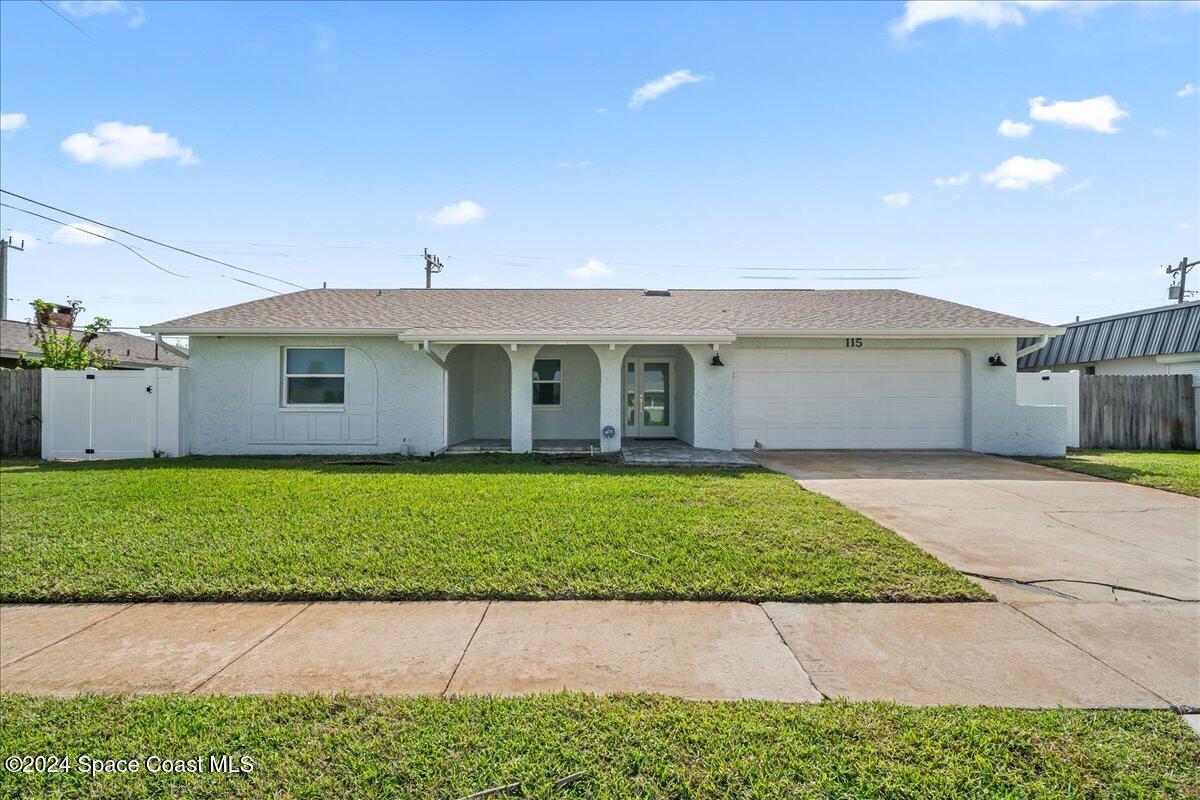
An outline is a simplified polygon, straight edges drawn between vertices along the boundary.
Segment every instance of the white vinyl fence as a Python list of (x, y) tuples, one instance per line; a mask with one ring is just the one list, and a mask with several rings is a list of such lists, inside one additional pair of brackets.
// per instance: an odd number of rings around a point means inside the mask
[(1080, 373), (1076, 370), (1065, 372), (1055, 372), (1045, 370), (1035, 373), (1017, 373), (1017, 404), (1027, 406), (1065, 406), (1067, 410), (1067, 447), (1078, 447), (1080, 442)]
[(165, 456), (187, 455), (188, 370), (184, 369), (167, 370), (153, 368), (142, 370), (95, 370), (69, 371), (41, 369), (41, 408), (42, 422), (41, 455), (43, 459), (111, 459), (152, 457), (157, 452)]

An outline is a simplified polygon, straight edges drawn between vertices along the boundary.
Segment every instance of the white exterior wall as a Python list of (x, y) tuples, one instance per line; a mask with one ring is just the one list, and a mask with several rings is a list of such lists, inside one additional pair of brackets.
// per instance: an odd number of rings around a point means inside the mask
[[(191, 453), (215, 455), (256, 454), (389, 453), (410, 450), (417, 454), (441, 451), (444, 443), (444, 371), (427, 355), (391, 337), (232, 337), (194, 336), (190, 338), (191, 393), (190, 418)], [(347, 347), (347, 409), (327, 411), (281, 409), (280, 347), (287, 346)], [(365, 430), (365, 417), (374, 417), (373, 431)], [(356, 417), (352, 431), (349, 417)]]
[[(1066, 410), (1057, 406), (1020, 406), (1016, 397), (1016, 339), (891, 339), (862, 337), (862, 348), (887, 350), (956, 349), (963, 353), (966, 403), (965, 438), (969, 449), (980, 452), (1014, 455), (1037, 455), (1065, 453), (1067, 433)], [(766, 347), (845, 349), (843, 338), (818, 339), (814, 338), (748, 337), (738, 339), (737, 350)], [(732, 440), (733, 422), (732, 391), (724, 398), (702, 395), (698, 389), (696, 414), (698, 427), (700, 418), (727, 414), (726, 431)], [(989, 366), (988, 357), (999, 353), (1008, 366), (1000, 368)], [(723, 347), (721, 351), (722, 360), (728, 365), (736, 364), (736, 354)]]
[[(556, 346), (547, 345), (538, 351), (535, 359), (559, 359), (561, 363), (561, 404), (559, 408), (533, 407), (532, 430), (534, 439), (601, 439), (600, 408), (600, 365), (596, 353), (588, 345)], [(532, 373), (526, 382), (526, 390), (532, 394)]]
[[(439, 452), (444, 445), (447, 405), (445, 372), (427, 355), (388, 337), (230, 337), (197, 336), (191, 337), (191, 451), (198, 454), (275, 454), (336, 453)], [(1029, 455), (1065, 453), (1067, 426), (1064, 407), (1018, 405), (1016, 394), (1016, 339), (877, 339), (863, 337), (863, 349), (956, 349), (963, 353), (966, 406), (965, 439), (971, 450), (992, 453)], [(522, 429), (510, 431), (515, 444), (536, 438), (597, 438), (601, 425), (600, 370), (596, 352), (581, 346), (540, 348), (545, 356), (564, 358), (564, 399), (571, 411), (532, 411), (529, 372), (536, 349), (525, 344), (516, 352), (491, 350), (473, 366), (470, 387), (474, 437), (506, 437), (502, 382), (503, 370), (519, 360), (510, 402), (524, 407), (510, 418)], [(734, 437), (734, 369), (740, 349), (770, 347), (844, 349), (844, 339), (758, 337), (720, 346), (721, 367), (711, 366), (713, 351), (707, 343), (678, 346), (677, 390), (685, 390), (684, 356), (690, 356), (691, 430), (679, 430), (680, 437), (701, 448), (732, 449)], [(280, 409), (279, 347), (288, 346), (347, 346), (347, 394), (356, 401), (340, 412)], [(998, 352), (1009, 366), (989, 367), (988, 357)], [(677, 411), (682, 419), (687, 406), (677, 396)], [(374, 418), (373, 431), (366, 431), (366, 417)], [(354, 427), (338, 417), (356, 416)], [(455, 427), (466, 425), (461, 416)]]

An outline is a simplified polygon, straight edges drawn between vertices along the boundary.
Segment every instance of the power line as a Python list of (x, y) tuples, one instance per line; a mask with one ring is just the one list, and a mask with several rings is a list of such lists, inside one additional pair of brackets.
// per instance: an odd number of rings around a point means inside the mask
[(144, 241), (242, 272), (282, 283), (302, 290), (308, 288), (301, 285), (267, 274), (244, 268), (216, 259), (145, 236), (137, 234), (125, 229), (89, 218), (80, 214), (56, 207), (7, 190), (0, 189), (0, 193), (6, 194), (67, 215), (119, 232)]
[(165, 268), (146, 257), (132, 247), (118, 240), (103, 235), (71, 224), (63, 221), (54, 219), (44, 215), (11, 205), (7, 203), (0, 202), (0, 206), (14, 210), (80, 231), (86, 234), (112, 242), (121, 246), (128, 250), (136, 256), (162, 272), (181, 278), (190, 278), (190, 276), (175, 272)]
[(50, 5), (44, 0), (39, 0), (42, 5), (98, 45), (103, 47), (104, 45), (75, 23)]
[(241, 279), (223, 275), (227, 279), (270, 292), (277, 294), (282, 294), (281, 292), (246, 281)]

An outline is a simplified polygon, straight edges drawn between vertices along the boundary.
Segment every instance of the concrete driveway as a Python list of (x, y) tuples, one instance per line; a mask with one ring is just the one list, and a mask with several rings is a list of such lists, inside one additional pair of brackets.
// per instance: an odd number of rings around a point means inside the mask
[[(968, 452), (808, 451), (756, 455), (762, 465), (795, 477), (805, 488), (827, 495), (894, 530), (953, 567), (973, 576), (1002, 602), (985, 606), (928, 608), (903, 612), (894, 606), (765, 606), (822, 693), (847, 697), (874, 696), (914, 703), (947, 693), (947, 686), (969, 674), (978, 687), (999, 687), (1005, 677), (1012, 678), (1027, 658), (1041, 659), (1032, 647), (1015, 643), (1036, 626), (1180, 709), (1200, 706), (1200, 499)], [(1008, 665), (996, 656), (1003, 651), (1018, 658)], [(922, 681), (940, 687), (935, 695)]]
[[(807, 489), (825, 494), (900, 533), (947, 564), (965, 572), (1019, 581), (1036, 581), (1045, 591), (984, 580), (986, 587), (1004, 599), (1031, 600), (1057, 592), (1071, 599), (1118, 601), (1165, 599), (1200, 601), (1200, 499), (1100, 479), (1003, 458), (967, 452), (855, 451), (803, 451), (757, 455), (760, 464), (794, 477)], [(1118, 589), (1122, 586), (1145, 594)]]

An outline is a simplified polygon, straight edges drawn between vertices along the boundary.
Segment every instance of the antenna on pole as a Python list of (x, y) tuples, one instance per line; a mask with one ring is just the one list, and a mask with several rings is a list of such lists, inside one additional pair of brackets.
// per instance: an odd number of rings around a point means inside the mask
[(19, 251), (24, 251), (26, 242), (22, 239), (20, 245), (13, 245), (11, 233), (7, 239), (0, 239), (0, 319), (7, 319), (8, 263), (8, 252), (10, 248)]
[(426, 283), (425, 288), (429, 289), (432, 285), (432, 274), (437, 273), (441, 273), (443, 269), (443, 264), (437, 256), (429, 253), (428, 248), (424, 248)]
[(1186, 283), (1187, 273), (1194, 267), (1200, 264), (1200, 260), (1189, 262), (1186, 256), (1174, 267), (1167, 267), (1165, 271), (1170, 275), (1178, 274), (1179, 278), (1179, 283), (1169, 287), (1168, 299), (1173, 299), (1180, 303), (1185, 302), (1189, 293), (1186, 289)]

